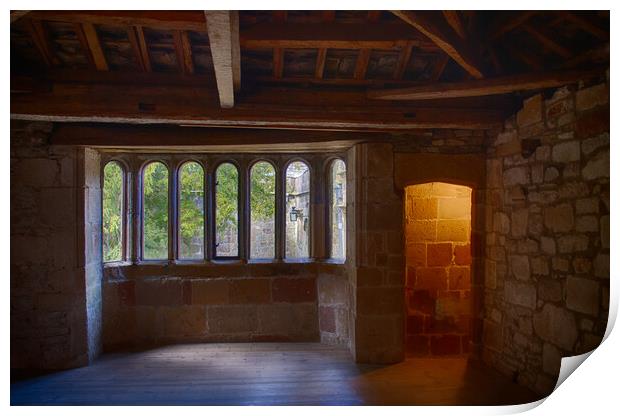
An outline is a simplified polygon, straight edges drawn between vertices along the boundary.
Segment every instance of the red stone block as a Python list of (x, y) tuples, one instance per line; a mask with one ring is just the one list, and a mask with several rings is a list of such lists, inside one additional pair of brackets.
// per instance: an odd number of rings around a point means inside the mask
[(439, 267), (433, 267), (431, 268), (418, 268), (416, 271), (416, 283), (415, 288), (421, 290), (428, 290), (433, 294), (440, 290), (447, 290), (447, 272), (445, 268)]
[(435, 306), (435, 302), (434, 298), (430, 296), (429, 292), (426, 290), (414, 290), (412, 294), (409, 299), (409, 306), (411, 310), (419, 312), (430, 315), (434, 313)]
[(117, 285), (118, 295), (121, 305), (126, 306), (131, 306), (135, 305), (135, 281), (131, 280), (121, 282)]
[(433, 316), (427, 318), (426, 332), (434, 334), (442, 334), (450, 332), (455, 332), (459, 329), (453, 317), (449, 317), (438, 319)]
[(407, 335), (415, 334), (419, 334), (424, 333), (424, 323), (425, 317), (422, 315), (410, 315), (407, 319)]
[(471, 265), (471, 244), (466, 244), (464, 245), (454, 245), (454, 260), (455, 264), (460, 265)]
[(471, 285), (470, 272), (470, 267), (451, 267), (449, 270), (449, 290), (465, 290), (470, 289)]
[(431, 354), (434, 355), (455, 355), (461, 353), (461, 335), (440, 335), (436, 336), (430, 338)]
[(427, 262), (428, 266), (449, 266), (452, 262), (452, 243), (429, 243), (427, 246)]
[(335, 333), (336, 331), (335, 311), (333, 307), (327, 307), (321, 306), (319, 309), (319, 327), (321, 332)]
[(463, 335), (461, 338), (461, 344), (462, 352), (464, 353), (468, 353), (470, 350), (470, 344), (471, 340), (470, 336), (466, 335)]
[(315, 278), (278, 278), (273, 280), (272, 291), (273, 301), (278, 302), (314, 302), (317, 298), (316, 283)]
[(429, 337), (422, 335), (409, 335), (406, 339), (406, 350), (409, 355), (418, 356), (425, 356), (429, 354)]
[(415, 286), (416, 273), (415, 275), (416, 268), (415, 267), (407, 267), (407, 271), (406, 286), (410, 288), (414, 288)]

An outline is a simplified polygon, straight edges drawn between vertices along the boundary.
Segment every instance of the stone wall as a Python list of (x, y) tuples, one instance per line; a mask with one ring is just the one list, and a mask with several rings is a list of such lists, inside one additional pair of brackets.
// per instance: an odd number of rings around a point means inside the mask
[(578, 89), (561, 88), (548, 98), (536, 95), (524, 101), (523, 108), (505, 123), (505, 128), (492, 139), (488, 149), (486, 255), (484, 341), (484, 360), (540, 393), (550, 392), (557, 380), (561, 357), (584, 353), (593, 349), (600, 343), (606, 327), (609, 295), (609, 81), (594, 85), (580, 85)]
[[(71, 147), (49, 146), (48, 139), (53, 125), (45, 123), (11, 121), (11, 220), (11, 276), (11, 367), (21, 369), (53, 369), (73, 367), (87, 364), (98, 352), (96, 329), (97, 292), (96, 287), (97, 274), (93, 267), (97, 258), (84, 259), (85, 217), (83, 183), (79, 182), (77, 172), (84, 169), (84, 150)], [(91, 288), (88, 297), (88, 303), (93, 325), (87, 320), (87, 286)], [(92, 247), (97, 247), (95, 234)], [(91, 221), (96, 225), (97, 219)]]
[[(107, 266), (104, 270), (103, 340), (105, 350), (170, 343), (207, 341), (220, 342), (287, 341), (319, 341), (319, 307), (325, 319), (324, 306), (334, 307), (338, 302), (333, 291), (324, 288), (333, 284), (333, 279), (340, 277), (342, 265), (333, 265), (324, 272), (320, 272), (324, 266), (317, 264), (292, 263), (256, 264), (222, 264), (151, 266)], [(331, 342), (344, 344), (346, 335), (334, 315), (334, 323), (321, 320), (321, 332), (332, 334)], [(320, 308), (317, 293), (317, 274), (319, 277), (322, 303)]]
[(349, 346), (349, 320), (350, 306), (349, 299), (350, 297), (347, 270), (344, 265), (338, 264), (321, 264), (318, 269), (317, 285), (318, 299), (318, 309), (320, 337), (321, 343)]
[(414, 355), (444, 355), (468, 353), (470, 341), (471, 305), (471, 230), (472, 190), (468, 187), (437, 182), (408, 186), (405, 190), (406, 291), (407, 311), (407, 353)]

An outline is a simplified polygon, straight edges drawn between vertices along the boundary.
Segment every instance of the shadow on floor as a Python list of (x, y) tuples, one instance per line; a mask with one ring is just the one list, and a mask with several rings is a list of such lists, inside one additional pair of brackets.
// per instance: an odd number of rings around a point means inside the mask
[(492, 405), (525, 403), (538, 400), (540, 397), (480, 362), (459, 358), (412, 358), (394, 365), (384, 366), (355, 364), (346, 349), (314, 343), (241, 343), (237, 344), (192, 344), (167, 346), (138, 352), (106, 354), (90, 366), (24, 379), (17, 378), (11, 385), (11, 405)]

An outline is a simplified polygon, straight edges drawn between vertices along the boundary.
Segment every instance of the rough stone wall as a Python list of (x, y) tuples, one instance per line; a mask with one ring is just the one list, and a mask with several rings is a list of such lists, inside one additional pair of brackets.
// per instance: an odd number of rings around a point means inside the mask
[(147, 265), (110, 267), (104, 269), (103, 341), (105, 350), (170, 343), (206, 341), (223, 342), (282, 341), (320, 341), (317, 293), (318, 264), (258, 264), (223, 264), (152, 266)]
[(59, 369), (84, 365), (89, 361), (89, 350), (87, 337), (86, 304), (84, 272), (79, 254), (81, 230), (77, 213), (81, 194), (76, 173), (79, 167), (79, 149), (48, 145), (48, 139), (52, 124), (40, 123), (11, 121), (11, 220), (11, 368)]
[(404, 340), (405, 324), (404, 295), (403, 208), (402, 195), (397, 192), (394, 185), (394, 156), (392, 143), (369, 143), (355, 146), (354, 166), (350, 163), (349, 169), (355, 169), (355, 202), (354, 221), (348, 221), (354, 227), (355, 255), (349, 260), (352, 264), (350, 269), (352, 321), (352, 351), (356, 361), (372, 363), (392, 363), (401, 361), (404, 357)]
[(609, 290), (609, 81), (594, 85), (580, 85), (577, 91), (561, 87), (548, 100), (539, 94), (527, 99), (519, 112), (505, 123), (505, 128), (491, 142), (488, 151), (487, 176), (487, 213), (484, 342), (483, 360), (540, 393), (550, 393), (557, 379), (561, 357), (583, 353), (594, 349), (601, 341), (607, 323)]
[(472, 190), (468, 187), (437, 182), (408, 186), (405, 190), (405, 214), (406, 226), (405, 230), (407, 275), (406, 279), (407, 323), (407, 353), (414, 355), (437, 355), (460, 354), (469, 352), (471, 312), (471, 230)]

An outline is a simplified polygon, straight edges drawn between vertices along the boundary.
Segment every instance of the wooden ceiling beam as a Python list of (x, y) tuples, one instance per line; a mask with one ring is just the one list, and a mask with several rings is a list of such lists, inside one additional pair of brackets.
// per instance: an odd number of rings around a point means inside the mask
[(586, 16), (579, 12), (565, 11), (558, 11), (559, 15), (565, 19), (571, 21), (582, 29), (586, 31), (596, 37), (602, 40), (609, 40), (609, 31), (604, 29), (600, 27), (590, 19)]
[(399, 57), (393, 76), (394, 79), (399, 80), (403, 78), (409, 62), (410, 61), (413, 48), (413, 45), (410, 41), (400, 52)]
[(326, 59), (327, 53), (327, 49), (323, 48), (322, 48), (318, 50), (315, 68), (314, 78), (318, 80), (322, 79), (324, 74), (324, 70)]
[(524, 24), (522, 28), (542, 44), (543, 47), (554, 52), (564, 58), (569, 58), (573, 56), (573, 53), (567, 48), (557, 43), (551, 36), (547, 31), (540, 27), (536, 28), (528, 24)]
[[(362, 23), (337, 23), (333, 21), (325, 21), (321, 23), (293, 23), (289, 22), (263, 23), (258, 23), (248, 27), (240, 32), (240, 42), (242, 47), (250, 49), (271, 48), (279, 47), (284, 48), (325, 48), (348, 49), (391, 49), (403, 46), (412, 41), (418, 46), (430, 47), (434, 45), (404, 22), (389, 23), (377, 22), (372, 24)], [(330, 13), (326, 18), (333, 18)]]
[(462, 39), (466, 39), (466, 32), (461, 19), (457, 11), (451, 10), (443, 10), (442, 12), (444, 17), (448, 23), (461, 38)]
[(481, 63), (479, 58), (474, 56), (474, 53), (470, 47), (459, 38), (444, 20), (437, 19), (432, 12), (422, 11), (418, 12), (406, 11), (393, 11), (393, 13), (414, 27), (430, 39), (453, 59), (468, 73), (475, 78), (480, 79), (484, 77)]
[(499, 20), (493, 28), (489, 32), (488, 38), (490, 41), (494, 41), (498, 39), (505, 34), (517, 28), (525, 23), (533, 16), (538, 12), (534, 11), (522, 11), (520, 12), (514, 12), (509, 15), (503, 19)]
[(238, 11), (205, 11), (212, 58), (219, 95), (220, 104), (222, 108), (232, 108), (234, 105), (234, 94), (240, 84), (240, 66), (240, 62), (235, 62), (236, 59), (240, 59), (239, 44), (232, 41), (238, 37), (233, 32), (238, 29), (238, 16), (232, 16)]
[(573, 83), (581, 80), (588, 79), (601, 74), (602, 70), (592, 70), (588, 71), (571, 71), (540, 73), (533, 73), (489, 79), (447, 83), (439, 83), (422, 86), (399, 89), (368, 91), (368, 97), (372, 99), (389, 100), (428, 100), (445, 98), (468, 97), (482, 96), (511, 93), (517, 91), (532, 90), (557, 87)]
[(96, 65), (85, 34), (83, 28), (82, 24), (74, 23), (73, 25), (77, 37), (80, 43), (80, 45), (88, 61), (91, 68), (96, 70)]
[(436, 81), (438, 81), (441, 77), (449, 60), (449, 59), (448, 55), (444, 54), (440, 56), (439, 56), (433, 68), (431, 75), (431, 80)]
[(359, 80), (365, 79), (366, 74), (371, 53), (371, 49), (361, 49), (358, 54), (354, 71), (354, 79)]
[(440, 112), (434, 107), (385, 103), (369, 104), (365, 98), (357, 105), (352, 105), (348, 94), (342, 95), (338, 92), (317, 94), (311, 91), (284, 89), (266, 91), (260, 95), (241, 97), (232, 109), (222, 109), (214, 103), (219, 91), (198, 87), (170, 87), (158, 85), (140, 87), (129, 85), (124, 86), (121, 95), (117, 86), (103, 85), (85, 85), (72, 83), (54, 85), (51, 91), (35, 91), (31, 93), (11, 93), (11, 118), (59, 122), (94, 122), (145, 124), (177, 124), (245, 128), (249, 127), (258, 128), (361, 131), (403, 131), (422, 128), (449, 128), (482, 129), (499, 127), (506, 116), (506, 111), (498, 108), (442, 107)]
[(48, 68), (59, 64), (59, 61), (53, 52), (49, 39), (46, 28), (43, 22), (31, 19), (27, 19), (26, 28), (30, 36), (44, 63)]
[(92, 56), (96, 69), (100, 71), (107, 71), (109, 70), (106, 58), (101, 46), (98, 35), (93, 23), (84, 23), (81, 25), (86, 39), (88, 47), (88, 51)]
[(179, 30), (173, 32), (174, 47), (177, 59), (178, 64), (182, 73), (189, 74), (194, 74), (194, 67), (192, 55), (192, 50), (191, 45), (187, 31), (177, 31)]
[(37, 20), (46, 20), (73, 23), (82, 23), (101, 24), (121, 26), (143, 26), (169, 30), (191, 30), (205, 32), (205, 17), (203, 12), (186, 10), (176, 11), (169, 10), (165, 11), (116, 11), (112, 10), (106, 11), (98, 11), (94, 10), (82, 11), (54, 10), (50, 11), (31, 11), (28, 17)]
[(11, 10), (10, 13), (10, 23), (14, 23), (31, 12), (27, 10), (26, 10)]
[(135, 27), (128, 27), (127, 32), (128, 38), (132, 47), (133, 52), (137, 62), (142, 72), (151, 72), (151, 67), (150, 58), (147, 46), (142, 27), (137, 26)]

